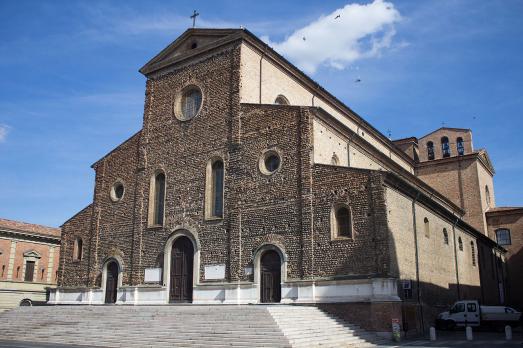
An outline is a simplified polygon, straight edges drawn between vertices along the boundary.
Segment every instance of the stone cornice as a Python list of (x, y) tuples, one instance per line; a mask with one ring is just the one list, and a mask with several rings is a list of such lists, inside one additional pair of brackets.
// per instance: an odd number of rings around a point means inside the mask
[(11, 230), (3, 229), (3, 227), (0, 231), (0, 237), (4, 237), (10, 239), (17, 239), (29, 241), (42, 242), (52, 244), (60, 245), (61, 237), (59, 236), (44, 235), (36, 233), (32, 233), (23, 231)]

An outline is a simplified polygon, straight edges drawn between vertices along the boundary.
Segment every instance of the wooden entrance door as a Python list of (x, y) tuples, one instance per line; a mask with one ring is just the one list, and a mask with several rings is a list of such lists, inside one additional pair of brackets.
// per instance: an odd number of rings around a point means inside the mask
[(106, 280), (105, 297), (105, 303), (110, 304), (115, 303), (117, 298), (118, 276), (118, 264), (112, 260), (107, 266)]
[(192, 242), (186, 237), (180, 237), (174, 242), (171, 254), (170, 277), (170, 297), (169, 295), (170, 302), (192, 302), (193, 280), (193, 267), (194, 251)]
[(279, 254), (275, 251), (271, 250), (263, 253), (261, 260), (261, 302), (268, 303), (280, 302), (281, 298), (281, 262)]

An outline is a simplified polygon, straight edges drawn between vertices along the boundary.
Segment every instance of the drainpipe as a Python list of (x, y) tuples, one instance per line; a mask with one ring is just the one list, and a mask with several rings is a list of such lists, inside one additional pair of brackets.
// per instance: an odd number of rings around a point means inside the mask
[(419, 261), (418, 240), (417, 234), (416, 213), (416, 202), (418, 201), (420, 194), (418, 190), (415, 198), (412, 202), (413, 229), (414, 235), (415, 253), (416, 285), (416, 290), (417, 302), (420, 309), (420, 320), (422, 331), (424, 333), (424, 328), (423, 307), (421, 302), (420, 281)]
[(262, 54), (260, 58), (259, 65), (259, 104), (262, 104), (262, 62), (266, 54), (267, 46), (265, 46)]
[(461, 298), (460, 292), (459, 273), (459, 266), (457, 257), (456, 242), (456, 235), (455, 226), (456, 228), (458, 221), (459, 223), (459, 218), (456, 218), (456, 220), (453, 225), (452, 227), (454, 243), (454, 254), (455, 268), (456, 276), (457, 292), (458, 300), (462, 299)]

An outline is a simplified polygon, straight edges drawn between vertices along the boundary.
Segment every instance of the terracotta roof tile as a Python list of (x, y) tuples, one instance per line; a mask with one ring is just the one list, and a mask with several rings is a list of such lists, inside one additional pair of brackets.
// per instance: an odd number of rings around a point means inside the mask
[(35, 233), (43, 235), (58, 236), (58, 238), (61, 234), (61, 229), (34, 224), (16, 221), (5, 219), (0, 219), (0, 229), (5, 229), (23, 232)]

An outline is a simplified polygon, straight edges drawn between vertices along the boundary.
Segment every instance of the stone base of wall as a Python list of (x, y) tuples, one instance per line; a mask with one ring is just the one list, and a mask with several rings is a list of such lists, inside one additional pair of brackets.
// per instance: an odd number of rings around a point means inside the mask
[[(395, 279), (381, 278), (372, 278), (374, 279), (305, 281), (291, 281), (283, 283), (281, 291), (282, 296), (281, 303), (286, 304), (315, 303), (372, 302), (383, 301), (398, 302)], [(193, 304), (255, 304), (260, 303), (260, 293), (259, 284), (253, 283), (209, 283), (195, 285), (193, 292)], [(122, 286), (118, 288), (116, 304), (148, 305), (155, 304), (169, 304), (169, 296), (168, 289), (163, 286), (144, 286)], [(49, 304), (103, 304), (105, 296), (104, 288), (57, 288), (51, 290)]]

